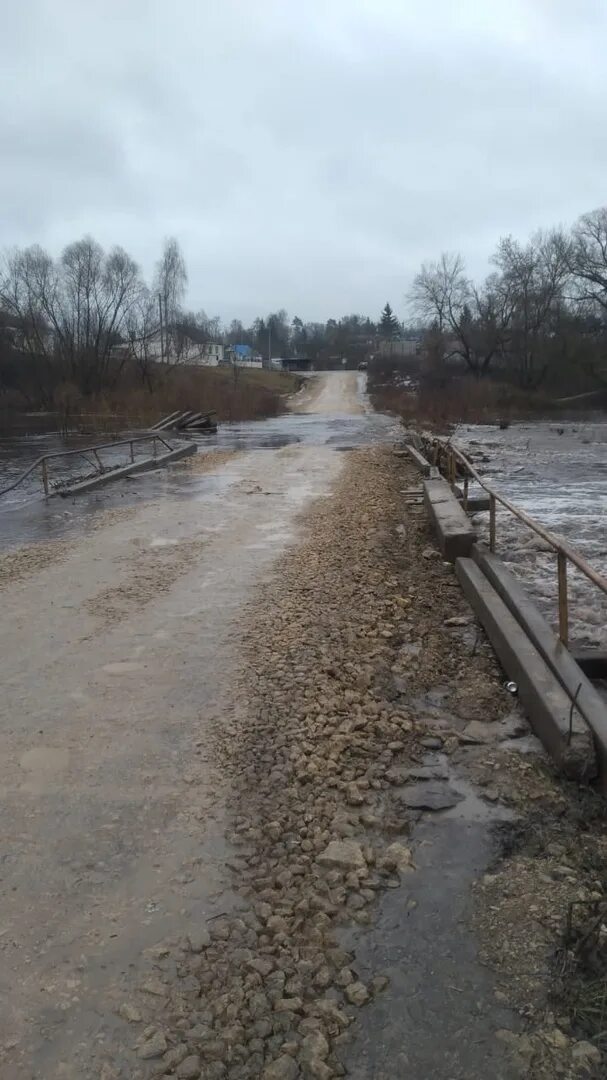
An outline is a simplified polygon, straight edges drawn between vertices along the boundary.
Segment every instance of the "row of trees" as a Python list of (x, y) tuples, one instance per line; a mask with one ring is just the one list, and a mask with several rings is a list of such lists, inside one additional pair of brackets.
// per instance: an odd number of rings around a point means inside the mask
[(357, 314), (321, 323), (289, 318), (283, 309), (257, 319), (248, 328), (236, 319), (225, 329), (218, 318), (183, 309), (188, 277), (185, 262), (176, 239), (168, 239), (149, 286), (135, 261), (119, 246), (107, 252), (89, 236), (66, 247), (56, 260), (38, 245), (6, 253), (0, 267), (0, 391), (17, 390), (32, 406), (53, 407), (58, 387), (67, 384), (81, 395), (92, 395), (107, 387), (114, 389), (126, 371), (132, 376), (133, 369), (150, 389), (161, 370), (180, 363), (192, 340), (197, 343), (248, 344), (264, 357), (305, 356), (318, 363), (352, 353), (352, 360), (364, 356), (378, 334), (392, 338), (402, 331), (388, 303), (377, 322)]
[(475, 284), (466, 274), (464, 262), (459, 254), (443, 254), (438, 261), (423, 265), (413, 282), (409, 297), (414, 315), (431, 328), (428, 351), (442, 362), (457, 356), (476, 377), (498, 368), (513, 375), (523, 389), (536, 389), (553, 369), (576, 369), (590, 375), (597, 384), (607, 385), (607, 207), (582, 216), (570, 231), (559, 229), (536, 233), (525, 245), (509, 237), (501, 239), (492, 258), (493, 270), (481, 284)]
[(233, 320), (222, 336), (228, 344), (244, 343), (249, 345), (264, 357), (270, 355), (274, 357), (304, 356), (316, 362), (323, 358), (346, 355), (354, 348), (370, 350), (378, 337), (394, 338), (404, 332), (388, 302), (376, 323), (368, 317), (355, 314), (336, 319), (332, 318), (325, 322), (304, 322), (297, 315), (290, 321), (286, 311), (282, 309), (265, 317), (258, 317), (248, 328), (239, 320)]
[(167, 240), (150, 288), (145, 282), (135, 261), (119, 246), (106, 253), (90, 236), (67, 246), (56, 261), (39, 246), (8, 252), (0, 270), (0, 388), (26, 388), (35, 395), (37, 405), (52, 406), (55, 387), (67, 379), (85, 395), (115, 384), (130, 356), (136, 361), (144, 377), (149, 367), (151, 341), (161, 325), (164, 348), (168, 356), (172, 340), (179, 332), (181, 306), (187, 282), (186, 266), (176, 240)]

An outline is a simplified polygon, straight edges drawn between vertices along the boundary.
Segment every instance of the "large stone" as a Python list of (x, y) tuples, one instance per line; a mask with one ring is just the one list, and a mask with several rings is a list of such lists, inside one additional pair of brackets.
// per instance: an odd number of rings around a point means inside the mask
[(380, 868), (390, 871), (396, 870), (402, 872), (413, 869), (412, 862), (411, 850), (400, 843), (396, 842), (387, 847), (380, 857), (378, 863)]
[(300, 1054), (300, 1058), (302, 1062), (308, 1062), (313, 1059), (319, 1059), (324, 1060), (328, 1056), (329, 1050), (329, 1045), (327, 1040), (320, 1030), (316, 1030), (305, 1036), (302, 1042)]
[(299, 1069), (293, 1058), (287, 1054), (283, 1054), (273, 1062), (266, 1067), (262, 1075), (262, 1080), (296, 1080), (299, 1076)]
[(448, 770), (446, 766), (442, 764), (437, 764), (433, 765), (426, 765), (414, 766), (404, 771), (404, 780), (410, 780), (422, 781), (429, 780), (443, 780), (448, 778)]
[(140, 1059), (147, 1060), (153, 1059), (161, 1056), (167, 1051), (167, 1044), (165, 1036), (162, 1032), (156, 1032), (139, 1047), (137, 1051), (137, 1055)]
[(197, 1080), (200, 1075), (200, 1058), (196, 1055), (188, 1055), (177, 1068), (176, 1074), (179, 1080)]
[(322, 866), (335, 867), (347, 870), (364, 870), (366, 865), (361, 845), (352, 840), (345, 839), (339, 841), (335, 840), (330, 842), (326, 849), (318, 856), (317, 860)]
[(139, 1023), (142, 1019), (141, 1012), (137, 1006), (130, 1002), (125, 1002), (118, 1008), (118, 1013), (120, 1017), (130, 1023)]
[(191, 952), (198, 954), (202, 952), (210, 943), (211, 938), (209, 932), (205, 927), (198, 930), (190, 932), (188, 936), (188, 942)]
[(458, 737), (461, 743), (483, 743), (491, 739), (493, 733), (489, 724), (476, 720), (471, 720), (465, 727)]
[(464, 799), (464, 795), (456, 791), (448, 785), (437, 782), (422, 782), (410, 786), (398, 795), (398, 799), (405, 807), (427, 810), (440, 810), (449, 808), (454, 806)]
[(350, 984), (345, 988), (344, 993), (349, 1003), (359, 1007), (365, 1004), (370, 998), (369, 992), (362, 982), (358, 981)]
[(585, 1068), (590, 1072), (592, 1068), (601, 1064), (602, 1058), (600, 1050), (590, 1042), (584, 1041), (580, 1041), (573, 1046), (571, 1054), (573, 1061), (577, 1064)]
[(291, 997), (289, 998), (281, 998), (274, 1002), (274, 1011), (278, 1013), (286, 1013), (291, 1012), (295, 1013), (303, 1011), (303, 1000), (299, 997)]

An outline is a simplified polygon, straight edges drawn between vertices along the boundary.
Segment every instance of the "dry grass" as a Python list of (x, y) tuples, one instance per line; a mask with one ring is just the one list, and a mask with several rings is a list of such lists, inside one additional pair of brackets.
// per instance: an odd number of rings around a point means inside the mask
[(279, 415), (284, 409), (286, 398), (298, 389), (299, 379), (289, 373), (251, 369), (238, 369), (235, 377), (232, 368), (199, 368), (184, 366), (156, 372), (151, 392), (134, 373), (126, 373), (117, 388), (84, 398), (73, 385), (66, 384), (57, 391), (56, 399), (64, 427), (89, 432), (109, 432), (123, 429), (149, 426), (171, 412), (191, 410), (202, 412), (215, 412), (219, 421), (242, 421)]
[(526, 393), (513, 386), (486, 379), (481, 381), (470, 376), (453, 377), (443, 384), (422, 383), (415, 389), (405, 389), (379, 373), (370, 379), (371, 398), (376, 409), (399, 415), (408, 426), (418, 425), (444, 432), (457, 423), (479, 424), (558, 414), (561, 410), (547, 399), (538, 393)]

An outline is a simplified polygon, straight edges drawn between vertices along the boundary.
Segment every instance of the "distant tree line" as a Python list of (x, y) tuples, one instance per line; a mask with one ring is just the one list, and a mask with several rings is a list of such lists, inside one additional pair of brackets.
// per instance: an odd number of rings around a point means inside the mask
[(67, 393), (86, 397), (117, 388), (127, 374), (132, 381), (133, 374), (152, 391), (158, 379), (183, 360), (189, 343), (247, 344), (264, 358), (305, 358), (317, 365), (340, 361), (344, 356), (352, 363), (367, 356), (379, 334), (394, 338), (403, 330), (387, 303), (377, 323), (365, 316), (351, 315), (321, 323), (289, 317), (284, 309), (255, 319), (249, 327), (235, 319), (225, 328), (218, 318), (209, 318), (204, 311), (187, 311), (183, 305), (188, 278), (184, 258), (175, 238), (167, 240), (150, 284), (146, 283), (136, 262), (119, 246), (106, 252), (93, 238), (87, 237), (67, 246), (56, 260), (38, 245), (5, 253), (0, 268), (0, 394), (16, 396), (30, 407), (50, 409)]
[(427, 327), (426, 352), (438, 370), (456, 359), (478, 378), (498, 371), (527, 391), (539, 388), (547, 379), (585, 377), (597, 386), (607, 386), (607, 207), (583, 215), (571, 230), (557, 229), (536, 232), (525, 244), (510, 237), (501, 238), (491, 259), (494, 269), (480, 284), (468, 277), (463, 258), (458, 254), (443, 254), (437, 261), (424, 264), (414, 279), (409, 295), (412, 311)]

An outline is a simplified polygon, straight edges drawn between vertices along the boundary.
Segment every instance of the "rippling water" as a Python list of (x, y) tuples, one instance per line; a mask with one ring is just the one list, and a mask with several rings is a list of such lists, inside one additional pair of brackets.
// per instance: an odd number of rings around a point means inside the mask
[[(595, 569), (607, 578), (607, 419), (584, 422), (517, 424), (504, 431), (488, 426), (459, 426), (454, 435), (454, 442), (471, 456), (485, 479), (517, 505), (581, 553)], [(556, 558), (539, 538), (504, 511), (497, 510), (497, 551), (523, 581), (554, 626), (557, 620)], [(584, 645), (607, 645), (607, 599), (575, 569), (570, 569), (570, 609), (572, 638)], [(475, 521), (483, 535), (488, 538), (488, 514), (476, 515)]]

